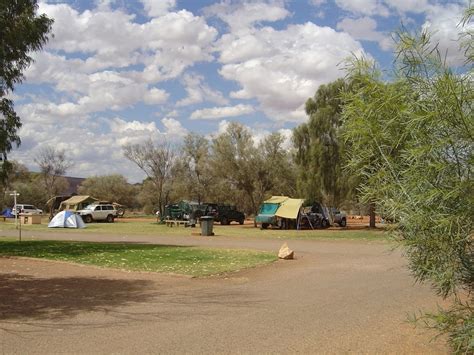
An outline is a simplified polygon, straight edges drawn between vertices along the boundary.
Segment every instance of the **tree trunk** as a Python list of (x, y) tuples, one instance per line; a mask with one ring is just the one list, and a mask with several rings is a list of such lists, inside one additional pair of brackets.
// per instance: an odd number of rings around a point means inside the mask
[(369, 205), (369, 218), (370, 218), (369, 222), (369, 226), (370, 228), (374, 228), (376, 227), (375, 212), (375, 203), (373, 202), (372, 201)]

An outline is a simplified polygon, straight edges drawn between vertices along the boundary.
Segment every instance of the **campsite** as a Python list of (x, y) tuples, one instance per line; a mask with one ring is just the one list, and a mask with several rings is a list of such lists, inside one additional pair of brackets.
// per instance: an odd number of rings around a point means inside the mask
[(359, 0), (217, 0), (195, 1), (161, 0), (1, 0), (0, 5), (0, 305), (0, 354), (387, 354), (474, 354), (474, 109), (474, 0)]

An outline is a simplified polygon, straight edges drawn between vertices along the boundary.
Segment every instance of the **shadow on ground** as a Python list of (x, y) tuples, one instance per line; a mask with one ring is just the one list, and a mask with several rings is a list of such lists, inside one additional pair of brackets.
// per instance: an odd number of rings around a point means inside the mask
[(120, 280), (103, 278), (81, 277), (49, 278), (33, 278), (29, 275), (15, 274), (0, 274), (0, 320), (29, 319), (38, 319), (47, 320), (60, 319), (73, 316), (81, 312), (94, 311), (106, 311), (116, 307), (141, 302), (145, 302), (156, 296), (156, 289), (152, 288), (154, 282), (145, 280)]

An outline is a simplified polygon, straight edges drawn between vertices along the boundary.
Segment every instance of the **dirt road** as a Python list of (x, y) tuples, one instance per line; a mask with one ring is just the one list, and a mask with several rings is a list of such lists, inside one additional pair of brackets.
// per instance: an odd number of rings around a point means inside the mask
[[(433, 335), (406, 323), (406, 316), (421, 308), (435, 310), (437, 300), (428, 288), (413, 284), (399, 252), (391, 252), (389, 244), (377, 242), (339, 241), (288, 241), (298, 260), (277, 262), (272, 265), (222, 276), (199, 279), (150, 273), (135, 273), (44, 261), (0, 258), (0, 353), (42, 354), (63, 353), (295, 353), (447, 353), (442, 341), (429, 342)], [(277, 251), (283, 240), (276, 240), (200, 237), (169, 238), (140, 236), (118, 237), (103, 235), (78, 235), (66, 233), (54, 236), (58, 239), (125, 241), (249, 248)], [(35, 233), (35, 238), (40, 239), (47, 236)]]

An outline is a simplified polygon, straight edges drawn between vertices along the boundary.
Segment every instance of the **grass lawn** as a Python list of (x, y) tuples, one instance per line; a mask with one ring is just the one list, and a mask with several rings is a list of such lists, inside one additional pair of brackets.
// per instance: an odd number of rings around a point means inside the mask
[(204, 276), (239, 270), (265, 264), (278, 260), (274, 253), (242, 250), (205, 249), (205, 248), (172, 246), (137, 244), (113, 243), (68, 242), (54, 241), (26, 241), (20, 242), (8, 240), (0, 240), (0, 256), (17, 256), (58, 260), (90, 265), (136, 271), (146, 271), (172, 273), (194, 276)]
[[(370, 240), (389, 240), (381, 229), (376, 230), (362, 229), (357, 230), (340, 228), (320, 230), (276, 230), (269, 229), (265, 230), (261, 230), (250, 225), (246, 225), (242, 226), (235, 224), (228, 226), (222, 226), (216, 223), (213, 230), (217, 236), (223, 236), (249, 238), (260, 238), (283, 239), (291, 238), (298, 239), (329, 239)], [(191, 233), (197, 233), (201, 230), (198, 225), (196, 228), (170, 227), (156, 223), (156, 219), (151, 219), (148, 221), (127, 221), (127, 219), (117, 219), (115, 223), (95, 223), (87, 224), (85, 229), (79, 229), (47, 228), (47, 218), (43, 218), (42, 225), (23, 225), (21, 229), (31, 231), (41, 231), (53, 234), (58, 232), (63, 233), (67, 232), (84, 234), (93, 233), (113, 234), (118, 236), (143, 235), (170, 236), (191, 236)], [(0, 223), (0, 230), (14, 230), (15, 228), (13, 221), (8, 221), (4, 223)]]

